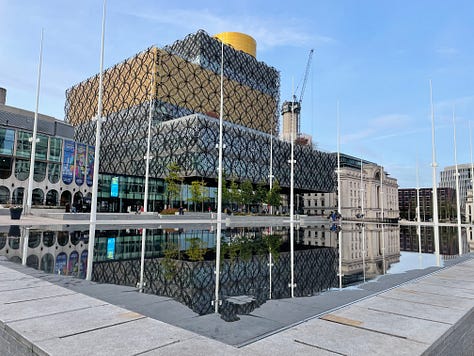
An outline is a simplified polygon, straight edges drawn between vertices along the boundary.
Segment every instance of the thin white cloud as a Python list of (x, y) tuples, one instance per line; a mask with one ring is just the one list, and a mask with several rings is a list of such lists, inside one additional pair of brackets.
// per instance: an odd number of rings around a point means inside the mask
[(435, 49), (436, 53), (440, 55), (449, 57), (457, 55), (459, 52), (456, 48), (450, 47), (440, 47)]
[(282, 19), (258, 18), (251, 16), (240, 17), (234, 16), (230, 17), (217, 15), (208, 9), (172, 9), (154, 13), (147, 13), (136, 11), (125, 14), (153, 22), (157, 24), (175, 26), (181, 29), (186, 28), (189, 32), (193, 32), (199, 29), (205, 29), (210, 35), (225, 31), (234, 31), (247, 33), (256, 39), (259, 49), (263, 50), (286, 45), (327, 44), (336, 42), (336, 40), (328, 36), (311, 33), (305, 30), (300, 22), (286, 18)]

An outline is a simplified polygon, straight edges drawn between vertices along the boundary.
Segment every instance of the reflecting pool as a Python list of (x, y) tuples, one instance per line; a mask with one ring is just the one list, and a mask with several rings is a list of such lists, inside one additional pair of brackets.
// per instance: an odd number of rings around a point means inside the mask
[[(248, 313), (270, 299), (291, 298), (290, 271), (291, 254), (294, 253), (294, 297), (311, 296), (339, 286), (345, 287), (363, 282), (388, 273), (402, 273), (408, 270), (442, 265), (443, 260), (437, 260), (434, 255), (433, 228), (428, 226), (421, 227), (419, 236), (415, 226), (403, 226), (386, 224), (352, 223), (332, 224), (322, 221), (311, 226), (297, 225), (295, 229), (295, 250), (290, 252), (289, 226), (267, 227), (226, 227), (222, 229), (221, 261), (219, 287), (220, 312), (226, 320), (236, 320), (234, 315)], [(101, 283), (110, 283), (136, 287), (147, 293), (171, 297), (187, 306), (200, 315), (212, 313), (215, 286), (216, 250), (216, 225), (201, 225), (137, 228), (113, 226), (96, 230), (92, 261), (92, 280)], [(13, 225), (0, 228), (0, 254), (8, 259), (45, 272), (86, 278), (89, 255), (89, 226), (57, 226), (49, 228), (26, 227)], [(456, 227), (441, 227), (440, 232), (440, 254), (446, 258), (457, 254), (458, 243)], [(467, 247), (464, 235), (463, 245)]]

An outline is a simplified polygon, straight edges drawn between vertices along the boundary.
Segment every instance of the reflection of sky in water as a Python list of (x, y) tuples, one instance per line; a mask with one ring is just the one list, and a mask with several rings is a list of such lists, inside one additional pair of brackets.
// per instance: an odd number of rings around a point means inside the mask
[[(387, 272), (389, 274), (403, 273), (410, 270), (417, 269), (422, 269), (430, 267), (437, 267), (436, 256), (433, 254), (410, 252), (400, 252), (400, 262), (392, 264)], [(443, 265), (443, 261), (440, 257), (440, 267), (444, 266)]]

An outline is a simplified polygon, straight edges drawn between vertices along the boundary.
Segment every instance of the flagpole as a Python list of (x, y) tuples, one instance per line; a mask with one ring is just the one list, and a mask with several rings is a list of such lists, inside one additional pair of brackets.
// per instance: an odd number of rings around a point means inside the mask
[(454, 107), (453, 110), (453, 120), (454, 142), (454, 150), (455, 172), (456, 194), (457, 219), (458, 242), (458, 251), (459, 255), (462, 255), (462, 239), (461, 222), (460, 199), (459, 174), (457, 161), (456, 132), (455, 118)]
[(223, 87), (224, 77), (224, 44), (221, 40), (221, 67), (220, 90), (220, 107), (219, 130), (219, 139), (218, 176), (218, 189), (217, 220), (216, 243), (216, 262), (215, 271), (216, 275), (215, 292), (214, 305), (215, 313), (218, 313), (220, 301), (219, 298), (220, 266), (221, 240), (222, 218), (222, 192), (223, 148), (223, 101), (224, 91)]
[(434, 113), (433, 101), (432, 90), (432, 83), (430, 79), (430, 102), (431, 110), (432, 132), (432, 188), (433, 194), (432, 198), (433, 202), (433, 220), (435, 251), (437, 266), (440, 266), (440, 256), (439, 233), (439, 225), (438, 208), (437, 185), (437, 174), (436, 170), (437, 166), (436, 160), (435, 141)]
[[(340, 122), (339, 105), (339, 101), (337, 101), (337, 186), (338, 192), (337, 196), (338, 202), (338, 212), (339, 216), (342, 216), (342, 209), (341, 204), (342, 199), (341, 194), (341, 183), (340, 160)], [(339, 264), (338, 268), (339, 274), (338, 272), (339, 278), (339, 289), (342, 289), (342, 234), (341, 229), (338, 232), (338, 244)]]
[(95, 240), (95, 230), (96, 222), (97, 204), (98, 184), (100, 152), (101, 126), (103, 120), (102, 115), (103, 76), (104, 43), (105, 33), (106, 4), (106, 0), (104, 0), (103, 3), (102, 31), (101, 42), (100, 67), (99, 82), (98, 105), (98, 111), (95, 119), (96, 123), (96, 133), (95, 154), (93, 176), (92, 196), (91, 203), (90, 223), (88, 247), (88, 254), (87, 267), (86, 280), (91, 280), (92, 276), (93, 255)]
[(39, 58), (38, 75), (37, 79), (36, 102), (34, 118), (33, 133), (31, 139), (30, 139), (32, 144), (31, 149), (30, 161), (27, 196), (25, 214), (31, 214), (32, 202), (32, 195), (34, 175), (35, 157), (36, 153), (37, 135), (37, 128), (39, 105), (39, 100), (41, 77), (42, 62), (43, 44), (43, 39), (44, 31), (42, 28), (41, 30), (40, 51)]

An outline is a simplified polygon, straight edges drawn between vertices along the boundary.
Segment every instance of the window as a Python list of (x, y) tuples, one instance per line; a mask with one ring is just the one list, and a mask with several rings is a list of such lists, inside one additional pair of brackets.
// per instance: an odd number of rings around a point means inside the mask
[(13, 155), (14, 141), (15, 134), (14, 130), (2, 128), (0, 128), (0, 154), (9, 155)]
[(31, 144), (30, 139), (32, 135), (28, 132), (18, 131), (18, 135), (16, 151), (16, 156), (19, 157), (29, 158), (31, 153)]
[(56, 162), (60, 162), (61, 158), (62, 146), (62, 140), (59, 138), (50, 138), (49, 156), (49, 160), (52, 161)]

